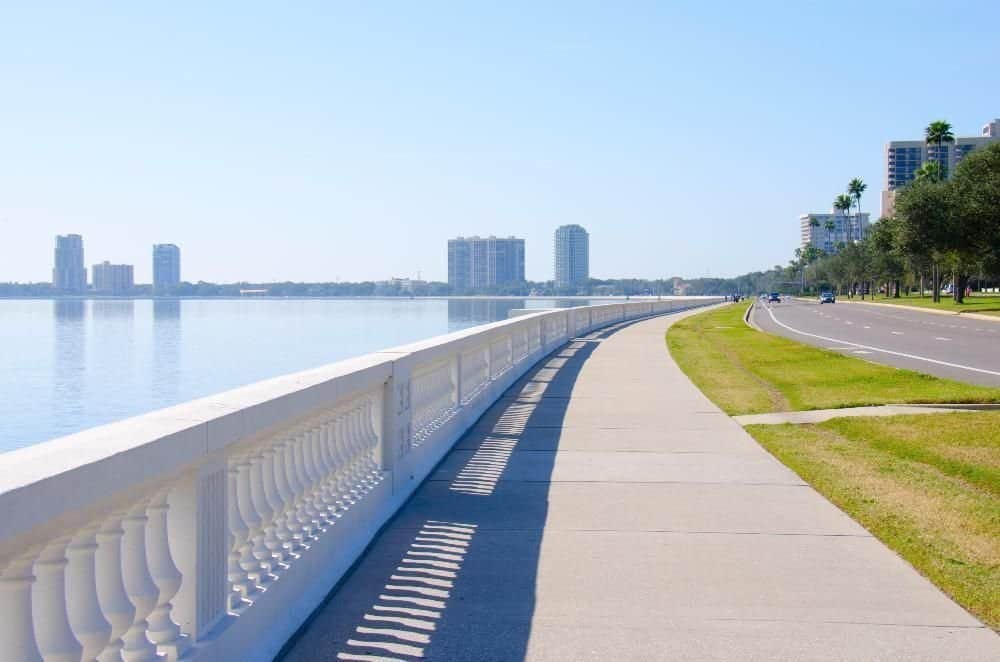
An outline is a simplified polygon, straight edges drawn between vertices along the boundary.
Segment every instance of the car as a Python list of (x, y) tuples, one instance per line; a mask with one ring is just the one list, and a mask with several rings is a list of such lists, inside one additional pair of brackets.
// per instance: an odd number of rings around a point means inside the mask
[(771, 292), (768, 297), (768, 302), (781, 302), (781, 296), (779, 293), (775, 292)]
[(831, 292), (822, 292), (819, 297), (819, 304), (830, 303), (835, 303), (835, 295)]

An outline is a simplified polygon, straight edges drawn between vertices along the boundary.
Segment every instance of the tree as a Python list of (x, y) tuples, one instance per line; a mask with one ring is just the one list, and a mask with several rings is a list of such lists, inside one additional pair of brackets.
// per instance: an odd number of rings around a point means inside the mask
[(867, 187), (867, 186), (861, 178), (853, 178), (849, 183), (847, 189), (847, 194), (853, 199), (856, 204), (858, 213), (856, 217), (857, 221), (858, 234), (858, 238), (861, 238), (861, 225), (860, 221), (861, 207), (861, 198)]
[(943, 172), (940, 164), (935, 161), (926, 161), (915, 172), (915, 181), (924, 180), (929, 180), (933, 182), (937, 182), (943, 180)]
[(899, 246), (906, 255), (926, 258), (932, 264), (932, 284), (934, 301), (939, 302), (941, 287), (939, 265), (943, 258), (949, 241), (948, 232), (953, 210), (951, 204), (948, 183), (927, 177), (917, 179), (898, 193), (895, 207), (896, 213)]
[(954, 142), (954, 137), (951, 124), (943, 120), (938, 120), (930, 123), (925, 130), (925, 141), (927, 145), (936, 145), (934, 157), (930, 159), (930, 153), (928, 160), (937, 162), (941, 170), (941, 174), (944, 178), (948, 177), (946, 161), (943, 157), (942, 148), (944, 143), (950, 143)]
[(845, 219), (846, 239), (849, 244), (852, 240), (852, 235), (849, 214), (850, 210), (853, 205), (853, 199), (847, 194), (840, 194), (835, 199), (833, 203), (834, 209), (843, 212)]
[(993, 144), (968, 154), (959, 164), (949, 184), (955, 208), (954, 218), (956, 226), (949, 229), (950, 248), (954, 262), (955, 281), (953, 295), (956, 302), (962, 303), (970, 274), (979, 263), (996, 264), (1000, 255), (1000, 144)]
[(836, 227), (835, 222), (831, 219), (828, 218), (824, 223), (824, 227), (827, 233), (827, 245), (832, 248), (833, 246), (832, 234)]

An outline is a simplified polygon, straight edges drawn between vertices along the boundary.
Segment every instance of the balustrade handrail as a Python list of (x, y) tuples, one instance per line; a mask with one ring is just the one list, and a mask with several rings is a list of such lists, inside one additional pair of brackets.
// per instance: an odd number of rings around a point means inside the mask
[(257, 383), (1, 455), (0, 462), (0, 660), (135, 659), (270, 659), (362, 552), (377, 532), (457, 441), (501, 394), (536, 362), (574, 336), (613, 323), (715, 302), (717, 297), (630, 301), (523, 313), (518, 316)]

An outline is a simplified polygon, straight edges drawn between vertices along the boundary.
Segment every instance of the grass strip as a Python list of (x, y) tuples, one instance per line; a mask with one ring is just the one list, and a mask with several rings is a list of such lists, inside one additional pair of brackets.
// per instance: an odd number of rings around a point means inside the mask
[(920, 572), (992, 628), (1000, 628), (1000, 426), (1000, 412), (966, 412), (924, 416), (900, 416), (881, 418), (843, 418), (812, 425), (748, 425), (747, 430), (771, 453), (915, 567)]
[(671, 354), (680, 367), (705, 394), (730, 415), (903, 403), (1000, 402), (1000, 389), (969, 385), (912, 371), (883, 366), (754, 330), (745, 325), (742, 319), (746, 306), (732, 305), (693, 316), (677, 322), (669, 330), (666, 339)]
[[(879, 297), (872, 299), (865, 300), (874, 303), (911, 306), (960, 313), (979, 313), (996, 316), (1000, 316), (1000, 296), (977, 295), (966, 297), (963, 304), (958, 304), (948, 295), (942, 295), (940, 303), (934, 303), (931, 296), (920, 297), (916, 296), (905, 296), (898, 298), (888, 297)], [(844, 296), (839, 300), (847, 300)]]

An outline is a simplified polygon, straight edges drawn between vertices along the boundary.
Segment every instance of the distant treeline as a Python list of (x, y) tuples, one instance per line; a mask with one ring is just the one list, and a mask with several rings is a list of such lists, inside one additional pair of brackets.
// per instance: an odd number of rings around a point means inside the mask
[[(738, 290), (735, 279), (704, 279), (686, 280), (679, 278), (665, 279), (591, 279), (585, 286), (567, 287), (556, 287), (553, 282), (528, 282), (473, 290), (457, 290), (442, 282), (425, 281), (378, 281), (310, 283), (283, 282), (271, 283), (239, 283), (184, 282), (156, 294), (162, 296), (191, 297), (233, 297), (253, 295), (284, 297), (455, 296), (477, 295), (484, 296), (646, 296), (681, 294), (727, 294)], [(9, 283), (0, 283), (0, 297), (51, 297), (63, 294), (54, 290), (50, 283)], [(135, 285), (126, 295), (138, 297), (154, 296), (152, 285)]]

